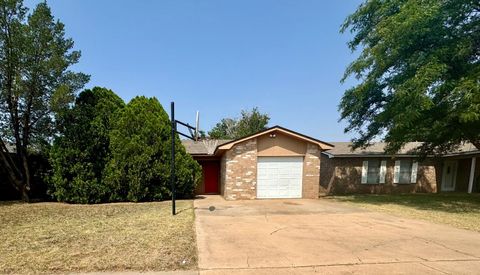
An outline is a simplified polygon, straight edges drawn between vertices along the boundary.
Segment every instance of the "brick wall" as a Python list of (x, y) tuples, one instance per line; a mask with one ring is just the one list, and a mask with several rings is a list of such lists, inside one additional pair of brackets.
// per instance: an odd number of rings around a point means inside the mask
[(226, 195), (226, 188), (225, 188), (227, 180), (227, 154), (223, 154), (225, 155), (222, 155), (220, 165), (220, 194), (225, 197)]
[(320, 178), (320, 156), (321, 152), (319, 147), (315, 144), (310, 144), (310, 142), (307, 146), (306, 153), (304, 158), (303, 173), (303, 177), (302, 198), (318, 198), (319, 194)]
[(346, 194), (369, 193), (379, 194), (400, 193), (437, 193), (437, 186), (441, 181), (440, 164), (433, 160), (428, 160), (419, 162), (417, 176), (417, 183), (413, 184), (397, 184), (393, 183), (394, 169), (395, 160), (388, 158), (382, 158), (378, 160), (387, 160), (387, 168), (385, 182), (384, 184), (361, 184), (361, 173), (363, 160), (367, 160), (372, 158), (334, 158), (330, 159), (326, 156), (322, 154), (321, 159), (320, 190), (327, 194)]
[(221, 171), (222, 177), (221, 181), (222, 193), (227, 200), (248, 199), (255, 199), (256, 197), (257, 160), (257, 139), (251, 139), (236, 145), (226, 152), (222, 158)]

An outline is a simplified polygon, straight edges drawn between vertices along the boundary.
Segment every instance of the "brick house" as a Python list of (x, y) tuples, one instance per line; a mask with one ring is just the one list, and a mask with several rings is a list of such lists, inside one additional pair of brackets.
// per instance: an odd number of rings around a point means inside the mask
[(321, 152), (334, 147), (330, 144), (278, 126), (276, 126), (255, 134), (236, 140), (184, 141), (185, 149), (201, 164), (203, 171), (203, 181), (197, 188), (197, 194), (221, 194), (227, 199), (284, 198), (315, 198), (319, 197), (320, 167)]
[(480, 167), (475, 158), (480, 155), (480, 151), (468, 143), (457, 151), (439, 158), (428, 157), (422, 160), (410, 153), (419, 143), (409, 143), (396, 155), (387, 155), (383, 154), (385, 144), (379, 143), (365, 149), (351, 150), (350, 143), (344, 142), (327, 143), (279, 126), (275, 126), (257, 133), (237, 140), (220, 140), (182, 141), (187, 151), (199, 162), (203, 170), (203, 181), (197, 187), (196, 194), (220, 194), (228, 200), (266, 198), (317, 198), (321, 195), (336, 194), (371, 193), (402, 193), (452, 191), (480, 192)]
[(365, 149), (357, 149), (352, 151), (349, 142), (333, 142), (334, 148), (321, 154), (321, 171), (320, 190), (327, 194), (384, 193), (434, 193), (442, 191), (473, 192), (480, 192), (480, 165), (476, 160), (480, 153), (472, 144), (465, 144), (455, 151), (440, 157), (429, 157), (422, 159), (410, 152), (421, 144), (417, 142), (410, 142), (395, 155), (385, 155), (384, 151), (385, 143), (376, 143)]

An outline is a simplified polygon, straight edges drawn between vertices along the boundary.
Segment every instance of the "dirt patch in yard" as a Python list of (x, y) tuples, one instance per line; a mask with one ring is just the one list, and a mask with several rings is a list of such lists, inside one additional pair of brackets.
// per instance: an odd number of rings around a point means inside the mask
[(0, 273), (33, 273), (111, 271), (144, 271), (190, 269), (196, 268), (197, 258), (194, 228), (194, 217), (192, 201), (178, 201), (177, 206), (178, 215), (171, 216), (171, 206), (169, 202), (103, 204), (99, 205), (72, 205), (60, 203), (37, 203), (33, 204), (17, 203), (0, 203)]

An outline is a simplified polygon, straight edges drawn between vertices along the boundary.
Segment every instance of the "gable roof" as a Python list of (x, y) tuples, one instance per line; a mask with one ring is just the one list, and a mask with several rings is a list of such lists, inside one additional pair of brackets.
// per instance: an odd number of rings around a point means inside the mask
[(289, 129), (277, 125), (272, 127), (256, 133), (234, 140), (228, 142), (221, 145), (217, 147), (217, 150), (227, 150), (233, 147), (234, 145), (253, 138), (273, 132), (277, 131), (292, 137), (309, 142), (316, 144), (323, 150), (328, 150), (334, 147), (332, 144), (325, 142), (319, 140), (299, 133)]
[(276, 131), (281, 132), (289, 136), (302, 140), (316, 144), (323, 150), (328, 150), (333, 148), (332, 144), (325, 142), (319, 140), (299, 133), (277, 125), (267, 129), (235, 140), (215, 139), (208, 139), (196, 141), (188, 140), (182, 140), (182, 143), (185, 147), (188, 154), (199, 156), (210, 156), (215, 155), (218, 150), (227, 150), (233, 147), (234, 145), (247, 140)]

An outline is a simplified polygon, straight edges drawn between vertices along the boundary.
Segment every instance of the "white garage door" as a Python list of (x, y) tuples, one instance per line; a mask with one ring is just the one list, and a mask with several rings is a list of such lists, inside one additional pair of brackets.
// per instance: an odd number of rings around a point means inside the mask
[(303, 163), (303, 157), (258, 157), (257, 162), (257, 198), (302, 198), (302, 185)]

